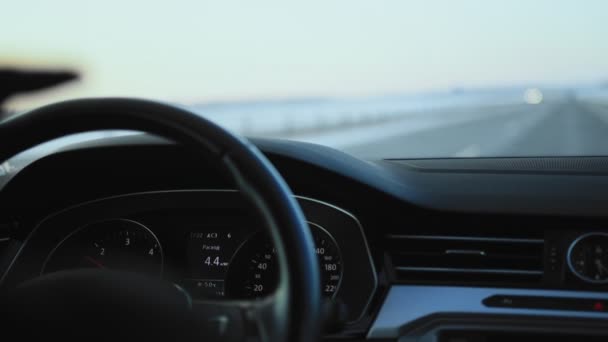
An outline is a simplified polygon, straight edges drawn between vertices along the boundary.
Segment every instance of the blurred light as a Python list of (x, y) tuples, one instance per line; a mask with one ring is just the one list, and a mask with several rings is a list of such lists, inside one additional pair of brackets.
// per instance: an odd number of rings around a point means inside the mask
[(593, 309), (596, 311), (604, 311), (605, 308), (603, 303), (601, 302), (595, 302), (593, 306)]
[(543, 100), (543, 95), (540, 89), (536, 88), (529, 88), (525, 90), (524, 95), (524, 99), (527, 104), (535, 104), (533, 105), (540, 104)]

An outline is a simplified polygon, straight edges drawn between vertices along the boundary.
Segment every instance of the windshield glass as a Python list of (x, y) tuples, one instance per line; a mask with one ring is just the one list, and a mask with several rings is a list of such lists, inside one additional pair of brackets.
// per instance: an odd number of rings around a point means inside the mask
[(514, 0), (506, 1), (468, 0), (450, 1), (332, 1), (310, 0), (298, 3), (279, 1), (245, 2), (195, 0), (162, 2), (109, 0), (98, 2), (57, 0), (51, 1), (20, 0), (4, 4), (0, 40), (0, 68), (69, 70), (79, 74), (78, 79), (47, 91), (30, 92), (9, 98), (4, 107), (6, 112), (18, 112), (63, 99), (104, 96), (141, 97), (183, 105), (245, 136), (293, 139), (327, 145), (363, 158), (594, 155), (608, 155), (608, 84), (607, 1)]

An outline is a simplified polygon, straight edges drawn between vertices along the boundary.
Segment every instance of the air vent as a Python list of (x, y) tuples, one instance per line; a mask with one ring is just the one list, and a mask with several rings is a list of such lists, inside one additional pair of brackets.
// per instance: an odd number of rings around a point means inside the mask
[(395, 279), (401, 282), (419, 281), (455, 283), (499, 283), (503, 284), (541, 282), (543, 273), (543, 256), (544, 240), (540, 238), (535, 238), (472, 236), (442, 235), (411, 235), (391, 234), (386, 236), (386, 251), (394, 271)]

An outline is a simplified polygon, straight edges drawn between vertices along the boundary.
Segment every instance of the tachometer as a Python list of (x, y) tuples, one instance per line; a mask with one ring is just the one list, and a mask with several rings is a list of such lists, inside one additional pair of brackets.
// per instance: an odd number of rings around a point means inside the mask
[(82, 268), (89, 268), (112, 269), (130, 271), (151, 275), (161, 275), (163, 266), (163, 255), (161, 246), (157, 238), (151, 230), (139, 223), (131, 220), (121, 219), (112, 219), (91, 224), (84, 227), (71, 234), (58, 245), (50, 254), (43, 267), (42, 273), (49, 273), (65, 269)]
[[(242, 298), (248, 298), (263, 297), (274, 292), (277, 286), (278, 278), (275, 250), (267, 236), (261, 233), (257, 233), (246, 241), (237, 252), (230, 264), (226, 284), (226, 293), (229, 297)], [(342, 276), (342, 263), (339, 248), (332, 236), (323, 228), (313, 223), (309, 223), (315, 244), (315, 253), (318, 259), (321, 273), (321, 289), (324, 296), (331, 297), (337, 293)]]

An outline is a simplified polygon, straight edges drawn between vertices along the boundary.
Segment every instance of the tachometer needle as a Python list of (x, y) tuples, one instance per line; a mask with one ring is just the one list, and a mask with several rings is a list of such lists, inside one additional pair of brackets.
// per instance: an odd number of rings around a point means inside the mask
[(96, 267), (104, 269), (106, 268), (101, 262), (89, 256), (85, 256), (84, 259), (88, 261), (96, 266)]

